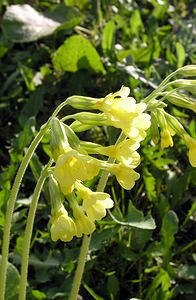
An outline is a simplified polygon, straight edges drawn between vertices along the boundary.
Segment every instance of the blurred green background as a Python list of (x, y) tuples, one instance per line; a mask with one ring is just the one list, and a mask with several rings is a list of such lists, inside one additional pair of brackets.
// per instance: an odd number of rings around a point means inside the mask
[[(0, 80), (1, 84), (0, 93), (0, 161), (1, 165), (0, 182), (0, 241), (2, 239), (6, 205), (11, 185), (25, 150), (41, 125), (46, 121), (57, 106), (69, 96), (76, 94), (94, 97), (102, 97), (111, 92), (115, 92), (123, 85), (130, 87), (132, 96), (139, 102), (147, 95), (169, 74), (176, 69), (187, 64), (196, 64), (196, 9), (194, 0), (182, 0), (176, 1), (158, 0), (139, 1), (131, 0), (96, 0), (4, 1), (0, 5)], [(151, 145), (150, 136), (144, 141), (140, 151), (142, 162), (138, 170), (142, 176), (132, 191), (124, 191), (111, 177), (106, 190), (112, 195), (116, 203), (113, 214), (130, 223), (139, 217), (143, 223), (143, 228), (123, 226), (115, 223), (109, 216), (99, 222), (97, 231), (93, 236), (81, 289), (83, 299), (110, 300), (138, 298), (142, 300), (195, 299), (196, 259), (195, 236), (196, 204), (194, 200), (195, 194), (196, 172), (189, 164), (184, 143), (176, 137), (174, 148), (161, 150), (159, 146)], [(46, 185), (37, 210), (29, 264), (28, 299), (67, 299), (70, 289), (81, 240), (75, 239), (68, 243), (59, 242), (55, 243), (50, 240), (49, 227), (50, 205)], [(49, 152), (49, 138), (46, 136), (33, 159), (22, 184), (14, 215), (10, 249), (10, 278), (8, 276), (7, 299), (12, 300), (17, 299), (21, 252), (26, 218), (35, 183), (43, 164), (47, 163)], [(195, 113), (168, 105), (167, 111), (177, 117), (192, 136), (196, 138)], [(105, 144), (114, 142), (117, 132), (96, 127), (80, 137)], [(145, 224), (150, 213), (156, 222), (156, 230), (149, 230)], [(73, 109), (68, 108), (62, 115), (73, 113)]]

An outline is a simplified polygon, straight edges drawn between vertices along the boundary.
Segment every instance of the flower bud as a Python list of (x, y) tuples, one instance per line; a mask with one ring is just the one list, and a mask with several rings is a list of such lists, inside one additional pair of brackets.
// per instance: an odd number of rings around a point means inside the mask
[(184, 88), (195, 91), (196, 81), (196, 80), (182, 79), (178, 79), (172, 82), (171, 83), (177, 87)]
[(61, 154), (65, 153), (67, 148), (70, 148), (69, 142), (68, 141), (63, 123), (56, 118), (52, 118), (51, 122), (50, 141), (50, 147), (54, 160), (56, 161)]
[(189, 66), (185, 66), (179, 69), (178, 72), (178, 73), (182, 74), (186, 76), (196, 76), (196, 65), (187, 65)]
[(161, 129), (162, 130), (167, 128), (167, 123), (164, 115), (165, 111), (162, 109), (158, 109), (156, 110), (157, 114), (156, 113), (158, 123)]
[(71, 127), (63, 123), (64, 128), (71, 147), (72, 148), (78, 150), (76, 149), (80, 148), (80, 140)]
[(190, 109), (194, 111), (196, 114), (196, 102), (190, 101), (192, 100), (188, 98), (183, 95), (178, 93), (169, 93), (166, 97), (170, 103), (174, 104), (175, 105), (185, 108)]
[(74, 115), (73, 116), (74, 119), (84, 124), (89, 125), (105, 125), (107, 118), (104, 113), (96, 113), (84, 112), (80, 112), (82, 113), (77, 113)]
[(52, 176), (54, 175), (50, 175), (49, 180), (49, 192), (51, 201), (52, 213), (54, 216), (59, 209), (60, 209), (62, 204), (64, 200), (64, 197), (60, 189), (60, 187), (58, 183), (54, 177)]
[(82, 132), (90, 129), (95, 125), (87, 125), (80, 122), (76, 120), (76, 121), (73, 122), (70, 126), (71, 129), (75, 132)]
[(71, 203), (70, 203), (73, 210), (74, 222), (76, 226), (76, 235), (77, 237), (81, 237), (83, 234), (88, 235), (92, 233), (95, 229), (96, 228), (94, 223), (89, 217), (85, 215), (83, 208), (77, 204), (77, 202), (73, 199)]
[(154, 112), (151, 112), (151, 130), (152, 142), (153, 140), (154, 144), (157, 144), (158, 143), (160, 138), (158, 126), (156, 116)]
[(78, 95), (70, 97), (67, 100), (67, 104), (68, 104), (77, 109), (87, 110), (91, 110), (96, 109), (96, 105), (98, 101), (99, 103), (99, 99), (89, 97), (81, 96), (76, 96)]
[(176, 118), (169, 114), (165, 112), (165, 115), (164, 113), (167, 122), (169, 125), (173, 130), (175, 132), (180, 136), (183, 137), (186, 132), (183, 126), (182, 125)]

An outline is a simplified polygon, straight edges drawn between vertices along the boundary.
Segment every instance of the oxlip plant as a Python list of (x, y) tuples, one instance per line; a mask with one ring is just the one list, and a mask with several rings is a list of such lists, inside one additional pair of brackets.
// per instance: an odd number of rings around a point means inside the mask
[[(28, 263), (33, 226), (38, 200), (44, 184), (47, 178), (51, 207), (50, 225), (51, 241), (61, 240), (66, 243), (70, 241), (75, 237), (83, 239), (77, 267), (69, 299), (73, 300), (77, 299), (90, 242), (91, 236), (96, 229), (96, 222), (105, 217), (108, 209), (113, 209), (114, 203), (110, 194), (104, 192), (109, 175), (115, 176), (120, 186), (126, 190), (132, 189), (140, 176), (136, 169), (140, 163), (140, 156), (138, 152), (141, 142), (146, 138), (148, 130), (151, 137), (151, 144), (160, 144), (161, 148), (173, 147), (173, 136), (175, 135), (184, 140), (188, 150), (188, 158), (191, 165), (196, 168), (196, 140), (190, 136), (178, 119), (167, 112), (168, 103), (191, 110), (196, 112), (196, 104), (187, 91), (195, 91), (196, 65), (190, 65), (178, 69), (165, 78), (155, 90), (144, 99), (137, 103), (135, 99), (130, 96), (130, 89), (124, 86), (118, 91), (107, 95), (102, 98), (96, 98), (80, 96), (71, 96), (58, 106), (48, 120), (40, 129), (25, 154), (16, 176), (7, 205), (7, 209), (3, 239), (0, 288), (0, 300), (5, 299), (5, 292), (10, 236), (10, 232), (15, 204), (24, 174), (37, 147), (45, 135), (49, 133), (50, 141), (51, 157), (43, 169), (37, 182), (29, 210), (24, 237), (21, 270), (21, 279), (19, 295), (20, 300), (26, 299)], [(108, 126), (118, 128), (120, 132), (119, 136), (115, 144), (107, 146), (87, 141), (81, 140), (78, 133), (86, 131), (96, 126)], [(79, 111), (59, 118), (59, 113), (68, 105)], [(86, 181), (94, 178), (95, 186), (90, 188), (86, 185)], [(111, 218), (115, 221), (121, 223), (113, 215), (109, 210)]]

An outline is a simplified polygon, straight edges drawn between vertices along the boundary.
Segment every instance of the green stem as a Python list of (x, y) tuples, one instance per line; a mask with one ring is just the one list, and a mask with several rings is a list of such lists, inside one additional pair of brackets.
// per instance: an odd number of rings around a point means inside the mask
[(143, 102), (147, 103), (151, 100), (155, 98), (156, 98), (157, 94), (162, 91), (165, 87), (166, 83), (173, 77), (178, 74), (181, 69), (177, 69), (177, 70), (167, 76), (154, 91), (143, 100)]
[(54, 111), (52, 115), (52, 117), (56, 117), (57, 115), (63, 107), (67, 105), (67, 100), (69, 99), (67, 99), (59, 105)]
[(24, 174), (31, 158), (35, 150), (48, 128), (47, 123), (46, 124), (42, 126), (40, 131), (36, 136), (32, 142), (25, 155), (18, 170), (10, 195), (7, 205), (7, 210), (5, 219), (5, 223), (3, 239), (2, 254), (2, 260), (0, 274), (0, 299), (3, 300), (5, 295), (6, 274), (7, 274), (8, 255), (9, 251), (10, 233), (11, 225), (15, 202), (21, 182)]
[(26, 291), (27, 283), (28, 269), (29, 253), (33, 227), (35, 216), (37, 205), (43, 185), (48, 175), (48, 169), (52, 162), (52, 158), (44, 168), (37, 182), (34, 192), (28, 215), (26, 227), (24, 237), (23, 246), (22, 259), (21, 272), (20, 287), (19, 300), (25, 300), (26, 298)]
[(84, 235), (82, 244), (79, 257), (78, 259), (78, 263), (74, 278), (72, 289), (69, 300), (76, 300), (79, 290), (85, 265), (87, 255), (89, 247), (91, 236)]
[[(82, 244), (78, 261), (78, 263), (73, 282), (72, 289), (70, 295), (69, 300), (76, 300), (80, 287), (85, 265), (86, 259), (88, 252), (90, 243), (91, 235), (89, 236), (84, 235)], [(109, 172), (106, 170), (104, 170), (100, 178), (97, 188), (97, 192), (103, 192), (105, 188), (109, 176)], [(117, 144), (124, 140), (126, 137), (122, 132), (116, 142), (116, 144)], [(112, 158), (108, 158), (108, 163), (112, 163), (116, 160)]]

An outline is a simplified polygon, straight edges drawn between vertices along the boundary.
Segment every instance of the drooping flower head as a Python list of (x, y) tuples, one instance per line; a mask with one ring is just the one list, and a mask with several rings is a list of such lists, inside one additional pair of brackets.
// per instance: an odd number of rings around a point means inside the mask
[(49, 189), (51, 201), (51, 222), (52, 224), (50, 229), (51, 233), (51, 238), (53, 241), (57, 241), (59, 239), (66, 242), (70, 241), (76, 233), (76, 227), (74, 222), (72, 218), (68, 216), (68, 213), (64, 207), (63, 202), (64, 199), (58, 183), (53, 176), (54, 175), (50, 175), (49, 182)]
[(75, 223), (72, 218), (68, 216), (68, 212), (65, 209), (63, 205), (62, 204), (58, 211), (57, 210), (53, 216), (52, 214), (52, 223), (50, 231), (51, 231), (51, 238), (53, 241), (57, 241), (59, 239), (65, 242), (67, 242), (71, 241), (76, 234), (76, 227)]
[(76, 235), (77, 237), (81, 237), (83, 234), (88, 235), (92, 233), (95, 229), (96, 228), (94, 222), (87, 216), (86, 216), (84, 211), (82, 207), (78, 205), (78, 203), (74, 200), (72, 200), (71, 204), (73, 211), (74, 220), (76, 227)]
[(135, 181), (139, 179), (140, 177), (140, 175), (132, 169), (132, 167), (124, 165), (120, 163), (119, 164), (115, 164), (110, 167), (109, 169), (111, 173), (111, 174), (115, 175), (118, 182), (124, 189), (128, 190), (132, 189), (135, 184)]
[(161, 132), (161, 146), (162, 150), (164, 148), (170, 147), (169, 146), (173, 147), (173, 140), (170, 132), (169, 129), (163, 129)]
[(54, 171), (54, 175), (55, 179), (59, 182), (62, 192), (66, 195), (72, 192), (76, 180), (80, 180), (82, 181), (93, 178), (95, 176), (99, 173), (100, 168), (95, 159), (94, 158), (87, 155), (81, 154), (75, 150), (71, 150), (64, 154), (60, 155), (56, 163)]
[(90, 189), (81, 184), (82, 183), (77, 182), (76, 185), (77, 190), (78, 188), (79, 193), (82, 198), (83, 201), (82, 206), (86, 213), (88, 217), (91, 221), (100, 220), (104, 217), (106, 216), (106, 209), (114, 207), (113, 206), (113, 200), (111, 199), (109, 194), (102, 192), (94, 192)]

